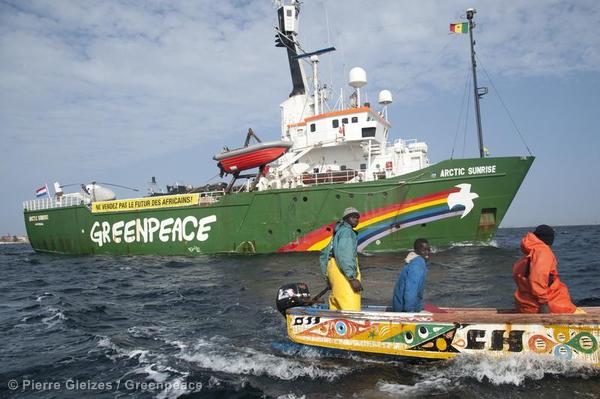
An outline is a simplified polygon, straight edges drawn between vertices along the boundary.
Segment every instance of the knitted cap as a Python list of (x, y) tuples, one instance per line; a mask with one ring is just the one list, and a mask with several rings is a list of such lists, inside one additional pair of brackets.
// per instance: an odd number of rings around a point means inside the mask
[(355, 208), (353, 207), (349, 207), (344, 210), (342, 218), (343, 219), (350, 215), (355, 214), (360, 215), (359, 211)]
[(534, 235), (549, 246), (551, 246), (552, 245), (554, 240), (555, 234), (554, 230), (550, 226), (543, 224), (538, 226), (537, 226), (534, 232)]

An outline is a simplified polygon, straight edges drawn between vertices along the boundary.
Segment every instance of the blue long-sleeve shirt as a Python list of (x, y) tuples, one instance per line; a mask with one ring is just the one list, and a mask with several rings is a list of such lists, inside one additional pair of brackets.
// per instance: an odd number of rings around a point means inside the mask
[(418, 255), (413, 257), (404, 267), (399, 277), (394, 289), (393, 302), (392, 308), (394, 312), (420, 312), (423, 308), (423, 297), (424, 285), (428, 269), (424, 258)]
[(333, 238), (321, 254), (320, 261), (321, 270), (323, 275), (327, 276), (327, 263), (332, 252), (340, 270), (348, 279), (354, 279), (357, 275), (357, 234), (347, 222), (344, 221), (339, 223), (335, 226)]

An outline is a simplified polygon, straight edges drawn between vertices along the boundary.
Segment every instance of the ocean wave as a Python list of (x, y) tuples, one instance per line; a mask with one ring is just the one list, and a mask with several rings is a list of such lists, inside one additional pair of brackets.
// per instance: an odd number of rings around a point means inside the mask
[(518, 386), (523, 384), (526, 380), (540, 380), (548, 375), (557, 375), (571, 377), (587, 378), (591, 376), (599, 376), (600, 372), (590, 365), (573, 361), (562, 361), (549, 356), (530, 355), (516, 356), (510, 356), (499, 358), (482, 355), (478, 356), (458, 356), (454, 359), (449, 361), (447, 367), (441, 372), (452, 378), (463, 377), (473, 378), (480, 382), (488, 381), (495, 385), (509, 384)]
[[(104, 353), (108, 358), (114, 361), (120, 359), (136, 359), (138, 366), (127, 372), (120, 378), (123, 380), (133, 380), (130, 376), (143, 377), (144, 381), (154, 382), (164, 387), (160, 392), (148, 391), (156, 394), (156, 398), (163, 399), (174, 399), (187, 394), (197, 391), (199, 389), (183, 389), (180, 387), (187, 387), (186, 383), (189, 372), (178, 370), (168, 365), (169, 361), (169, 356), (161, 353), (155, 353), (149, 350), (136, 348), (132, 349), (121, 348), (108, 337), (104, 336), (98, 336), (98, 342), (97, 347), (103, 350), (108, 349), (108, 353)], [(172, 345), (182, 349), (186, 346), (177, 345), (178, 341), (173, 341)]]
[(46, 325), (48, 329), (49, 328), (53, 327), (58, 324), (68, 319), (64, 314), (61, 309), (56, 308), (52, 307), (49, 307), (44, 310), (48, 313), (50, 313), (50, 315), (41, 319), (42, 323)]
[(440, 377), (430, 378), (430, 379), (418, 382), (413, 385), (408, 385), (382, 381), (378, 381), (376, 384), (376, 389), (387, 394), (396, 395), (404, 397), (410, 397), (432, 395), (438, 395), (448, 393), (452, 387), (452, 381), (446, 378)]
[(549, 357), (532, 355), (516, 356), (511, 356), (500, 358), (482, 355), (476, 356), (460, 356), (435, 366), (417, 367), (411, 371), (422, 378), (412, 385), (402, 384), (386, 381), (379, 381), (376, 386), (379, 391), (395, 395), (410, 396), (436, 395), (448, 393), (468, 380), (474, 380), (480, 383), (491, 384), (497, 386), (507, 385), (520, 386), (529, 381), (538, 381), (549, 375), (580, 378), (586, 379), (600, 375), (600, 371), (589, 365), (575, 362), (562, 361)]
[(240, 375), (266, 376), (282, 380), (293, 380), (305, 377), (312, 379), (325, 379), (329, 381), (333, 381), (342, 376), (351, 372), (350, 368), (342, 367), (329, 368), (322, 366), (318, 366), (302, 360), (286, 358), (259, 351), (253, 348), (230, 344), (224, 344), (218, 336), (216, 339), (199, 339), (192, 350), (185, 350), (179, 357), (184, 360), (195, 364), (206, 369)]
[(46, 292), (45, 293), (41, 295), (36, 298), (36, 302), (40, 302), (45, 299), (54, 296), (54, 294)]
[(479, 241), (472, 241), (454, 242), (449, 245), (449, 248), (473, 247), (488, 247), (499, 248), (499, 245), (496, 240), (490, 240), (489, 242)]
[(347, 359), (367, 365), (382, 365), (386, 367), (403, 364), (403, 362), (386, 356), (365, 354), (358, 352), (316, 347), (298, 344), (290, 341), (285, 343), (275, 343), (270, 346), (276, 350), (288, 356), (311, 360), (327, 358), (340, 359)]

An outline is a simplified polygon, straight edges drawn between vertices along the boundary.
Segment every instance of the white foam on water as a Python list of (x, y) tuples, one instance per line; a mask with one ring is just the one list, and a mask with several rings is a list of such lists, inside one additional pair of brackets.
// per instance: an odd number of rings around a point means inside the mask
[[(145, 380), (159, 384), (165, 387), (158, 393), (149, 390), (150, 393), (155, 393), (157, 398), (162, 399), (174, 399), (180, 396), (200, 390), (188, 388), (189, 384), (186, 379), (190, 373), (180, 371), (164, 364), (168, 360), (165, 355), (153, 353), (148, 350), (138, 349), (124, 349), (115, 344), (109, 337), (100, 336), (97, 346), (104, 349), (110, 349), (114, 354), (106, 355), (109, 359), (114, 360), (121, 358), (136, 359), (140, 367), (135, 368), (124, 375), (121, 379), (126, 380), (128, 375), (146, 375)], [(185, 348), (184, 344), (176, 345), (179, 341), (173, 341), (174, 345), (180, 348)], [(196, 384), (194, 388), (198, 388)]]
[(211, 376), (209, 379), (208, 384), (208, 388), (213, 389), (213, 388), (217, 388), (221, 386), (221, 379), (220, 381), (217, 377)]
[(42, 323), (46, 325), (48, 329), (63, 321), (67, 319), (65, 315), (63, 314), (61, 310), (53, 307), (48, 307), (45, 311), (51, 314), (48, 317), (42, 318)]
[[(489, 242), (479, 241), (469, 241), (453, 242), (449, 244), (449, 248), (472, 247), (491, 247), (500, 248), (496, 240), (490, 240)], [(440, 252), (444, 252), (447, 248), (441, 249), (433, 248), (432, 253)]]
[(329, 369), (300, 360), (280, 357), (251, 348), (228, 343), (223, 345), (219, 337), (210, 340), (200, 339), (192, 350), (183, 350), (179, 358), (194, 363), (206, 369), (240, 375), (267, 376), (283, 380), (294, 380), (298, 378), (307, 377), (313, 379), (321, 378), (331, 381), (351, 372), (350, 368), (340, 367)]
[(288, 356), (294, 356), (306, 359), (317, 359), (327, 357), (327, 354), (325, 350), (315, 347), (308, 346), (291, 343), (287, 343), (282, 347), (281, 352)]
[(287, 343), (283, 345), (279, 345), (279, 349), (284, 355), (299, 357), (305, 359), (321, 359), (325, 358), (348, 359), (358, 362), (373, 365), (383, 365), (388, 366), (398, 364), (402, 364), (402, 362), (389, 359), (390, 358), (381, 358), (374, 356), (365, 355), (359, 352), (336, 350), (334, 350), (292, 343)]
[(404, 397), (443, 394), (448, 392), (452, 382), (448, 379), (441, 377), (439, 378), (433, 378), (415, 383), (414, 385), (409, 385), (399, 384), (383, 381), (378, 381), (376, 387), (379, 391), (394, 395), (399, 395)]
[(481, 383), (490, 383), (497, 386), (506, 385), (520, 386), (529, 380), (538, 381), (549, 375), (556, 375), (586, 379), (595, 376), (599, 376), (600, 372), (591, 365), (575, 362), (558, 360), (550, 356), (528, 355), (510, 356), (499, 358), (485, 355), (471, 356), (459, 356), (454, 359), (440, 363), (415, 366), (411, 371), (422, 377), (414, 385), (398, 384), (388, 381), (379, 381), (376, 386), (379, 391), (395, 395), (414, 396), (443, 394), (460, 385), (466, 380), (473, 379)]
[(37, 297), (36, 300), (37, 302), (41, 302), (44, 299), (49, 297), (54, 296), (53, 294), (45, 292), (45, 293)]
[(558, 375), (571, 377), (588, 378), (593, 375), (600, 375), (600, 372), (590, 365), (574, 361), (558, 360), (553, 357), (536, 355), (530, 355), (508, 356), (500, 358), (482, 355), (478, 356), (459, 356), (447, 362), (439, 371), (442, 375), (454, 380), (460, 378), (473, 378), (480, 382), (489, 382), (495, 385), (506, 384), (520, 386), (527, 380), (540, 380), (547, 375)]
[(152, 327), (144, 326), (132, 326), (127, 329), (127, 333), (132, 336), (136, 338), (147, 338), (155, 340), (161, 339), (156, 335), (165, 330), (165, 328), (150, 326)]

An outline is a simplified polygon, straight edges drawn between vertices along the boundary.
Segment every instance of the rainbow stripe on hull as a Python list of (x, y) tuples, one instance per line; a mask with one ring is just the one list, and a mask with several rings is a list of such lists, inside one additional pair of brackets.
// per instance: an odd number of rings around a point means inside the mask
[[(449, 200), (451, 194), (460, 192), (461, 188), (457, 186), (453, 188), (370, 211), (361, 214), (360, 222), (356, 229), (358, 236), (358, 250), (362, 251), (370, 244), (400, 230), (416, 225), (464, 215), (466, 207), (460, 204), (450, 207)], [(310, 232), (302, 237), (279, 248), (277, 252), (304, 251), (320, 251), (326, 246), (331, 238), (335, 223), (330, 223)]]

